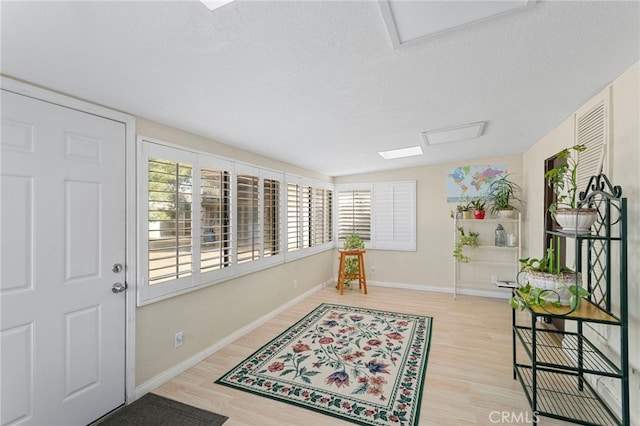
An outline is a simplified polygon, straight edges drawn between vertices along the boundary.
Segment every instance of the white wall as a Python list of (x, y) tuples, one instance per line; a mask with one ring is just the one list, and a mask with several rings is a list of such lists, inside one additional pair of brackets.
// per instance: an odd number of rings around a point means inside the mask
[[(516, 183), (522, 183), (522, 160), (519, 154), (510, 156), (492, 157), (461, 162), (403, 169), (334, 178), (334, 184), (416, 180), (417, 184), (417, 251), (413, 252), (400, 251), (368, 250), (365, 256), (365, 263), (367, 267), (367, 280), (382, 285), (400, 285), (404, 287), (445, 292), (453, 292), (453, 271), (454, 223), (450, 216), (450, 210), (455, 208), (457, 203), (446, 203), (446, 189), (447, 169), (452, 167), (497, 164), (506, 164)], [(489, 281), (483, 284), (461, 286), (460, 291), (478, 294), (495, 294), (497, 290)], [(488, 236), (481, 234), (480, 238), (493, 238), (494, 224)], [(375, 273), (369, 273), (371, 266), (375, 266)], [(509, 292), (504, 292), (505, 298)]]
[[(195, 356), (235, 332), (333, 277), (331, 268), (334, 252), (330, 250), (324, 252), (207, 287), (193, 292), (141, 307), (136, 310), (136, 386), (141, 386), (175, 366)], [(329, 177), (270, 159), (142, 118), (137, 118), (137, 134), (233, 159), (327, 181), (332, 181)], [(176, 349), (173, 344), (174, 334), (183, 330), (185, 338), (184, 345)], [(293, 287), (293, 280), (297, 280), (297, 288)]]

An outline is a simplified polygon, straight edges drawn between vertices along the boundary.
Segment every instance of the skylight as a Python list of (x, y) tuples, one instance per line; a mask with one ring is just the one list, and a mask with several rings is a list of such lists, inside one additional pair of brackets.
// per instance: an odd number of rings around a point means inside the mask
[(387, 160), (395, 159), (413, 156), (422, 155), (423, 153), (421, 146), (415, 146), (411, 147), (399, 149), (384, 151), (379, 152), (379, 155), (383, 158)]
[(225, 5), (233, 1), (234, 0), (200, 0), (200, 2), (204, 4), (208, 9), (212, 11)]

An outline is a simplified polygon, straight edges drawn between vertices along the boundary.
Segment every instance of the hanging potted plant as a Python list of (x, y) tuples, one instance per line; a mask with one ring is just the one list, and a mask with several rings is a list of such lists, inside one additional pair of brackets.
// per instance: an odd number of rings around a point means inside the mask
[(485, 215), (485, 206), (486, 202), (484, 200), (480, 199), (476, 199), (471, 202), (471, 203), (473, 210), (473, 214), (475, 219), (484, 219)]
[(517, 210), (513, 204), (522, 202), (517, 195), (521, 191), (521, 187), (510, 179), (511, 174), (506, 174), (497, 178), (491, 182), (488, 188), (486, 198), (490, 205), (490, 213), (501, 218), (507, 218), (512, 217), (514, 211)]
[(458, 237), (456, 240), (454, 247), (453, 256), (458, 262), (462, 263), (466, 263), (470, 261), (470, 258), (463, 253), (463, 247), (468, 246), (474, 248), (479, 246), (478, 242), (479, 232), (469, 232), (469, 235), (466, 235), (463, 227), (457, 227), (458, 233)]
[(546, 172), (544, 176), (548, 184), (553, 190), (556, 195), (556, 201), (549, 206), (549, 210), (563, 232), (567, 232), (581, 234), (590, 232), (590, 228), (597, 218), (597, 212), (595, 208), (578, 208), (578, 198), (577, 177), (579, 162), (578, 154), (586, 150), (586, 145), (576, 145), (569, 148), (566, 148), (556, 154), (556, 158), (563, 159), (567, 159), (565, 163)]
[(521, 271), (518, 275), (518, 282), (525, 285), (520, 286), (518, 290), (519, 295), (511, 298), (510, 303), (512, 307), (522, 309), (526, 306), (530, 307), (551, 305), (557, 307), (568, 305), (573, 311), (580, 305), (581, 299), (590, 294), (581, 285), (581, 274), (561, 265), (559, 256), (561, 240), (558, 236), (555, 248), (552, 239), (544, 257), (540, 259), (530, 258), (520, 259)]

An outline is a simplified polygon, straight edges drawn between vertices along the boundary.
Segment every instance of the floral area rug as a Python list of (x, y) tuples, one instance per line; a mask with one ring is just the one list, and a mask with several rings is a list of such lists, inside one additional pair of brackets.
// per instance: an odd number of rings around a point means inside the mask
[(418, 425), (421, 397), (430, 343), (432, 317), (428, 317), (331, 304), (322, 304), (295, 324), (258, 350), (214, 383), (216, 383), (296, 405), (362, 425)]

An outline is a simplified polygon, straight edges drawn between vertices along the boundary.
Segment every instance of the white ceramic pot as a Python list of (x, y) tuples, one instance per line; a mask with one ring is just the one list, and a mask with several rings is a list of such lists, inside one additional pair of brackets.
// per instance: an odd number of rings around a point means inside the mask
[(581, 286), (581, 273), (567, 272), (560, 274), (554, 274), (536, 271), (529, 271), (529, 282), (533, 288), (540, 288), (546, 291), (541, 295), (548, 303), (558, 302), (562, 305), (569, 305), (571, 294), (568, 288), (577, 285)]
[(507, 219), (513, 217), (515, 209), (501, 209), (497, 211), (497, 217), (501, 219)]
[(555, 216), (555, 220), (561, 227), (563, 232), (569, 233), (582, 234), (590, 233), (590, 227), (595, 223), (597, 216), (597, 212), (596, 208), (578, 209), (561, 208), (563, 209), (557, 209)]

